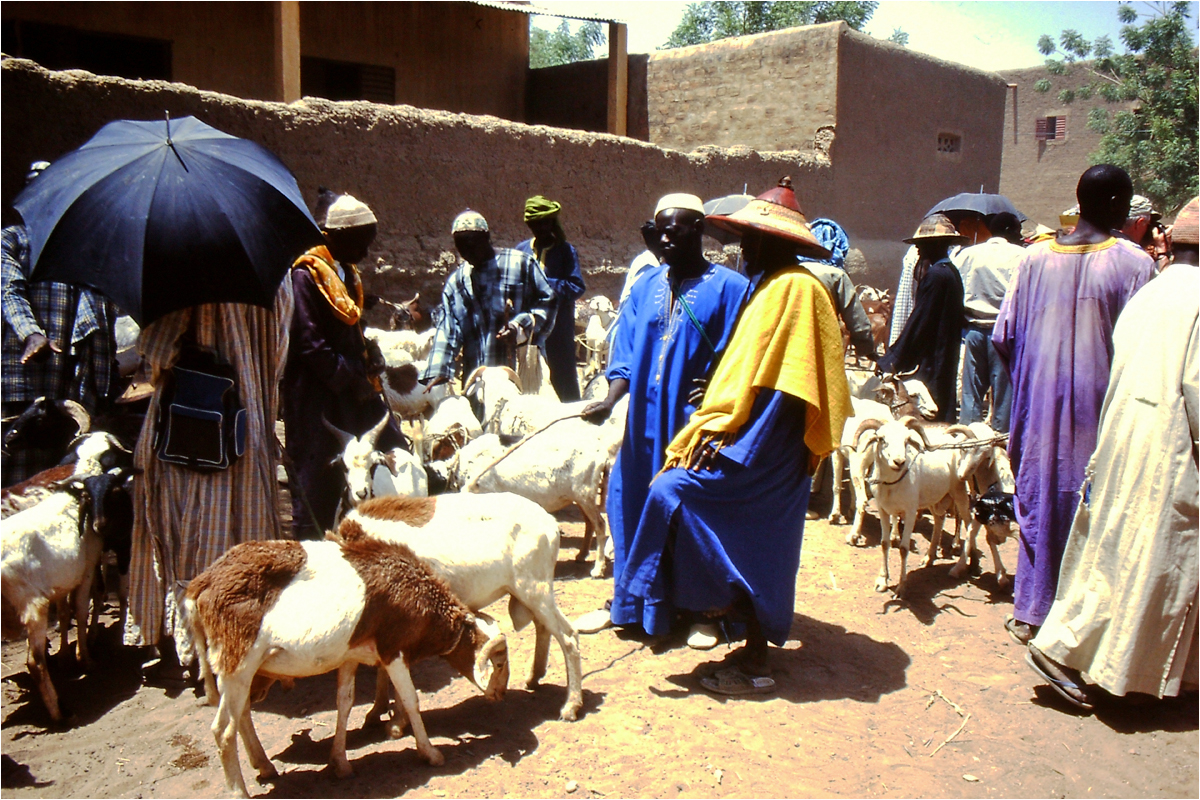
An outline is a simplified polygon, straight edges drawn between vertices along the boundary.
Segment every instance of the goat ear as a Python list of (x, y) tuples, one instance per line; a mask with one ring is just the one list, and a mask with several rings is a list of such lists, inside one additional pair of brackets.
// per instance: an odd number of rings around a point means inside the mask
[(347, 444), (357, 438), (330, 423), (323, 413), (321, 419), (323, 426), (339, 441), (339, 449), (344, 450)]

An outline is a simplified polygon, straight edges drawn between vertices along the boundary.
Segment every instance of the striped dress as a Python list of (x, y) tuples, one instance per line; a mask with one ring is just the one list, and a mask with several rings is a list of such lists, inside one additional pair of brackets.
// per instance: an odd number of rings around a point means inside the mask
[[(209, 304), (172, 313), (144, 328), (138, 344), (157, 390), (136, 448), (135, 465), (145, 470), (134, 491), (135, 518), (130, 576), (129, 619), (124, 637), (127, 646), (156, 645), (164, 634), (173, 637), (182, 664), (193, 659), (191, 636), (181, 607), (187, 584), (233, 546), (244, 541), (278, 539), (285, 535), (280, 523), (280, 494), (276, 478), (277, 452), (273, 431), (279, 405), (279, 387), (285, 365), (293, 305), (291, 280), (283, 280), (272, 310), (243, 304)], [(196, 337), (200, 345), (212, 347), (236, 369), (240, 398), (249, 415), (245, 455), (226, 471), (202, 473), (158, 461), (153, 449), (159, 394), (167, 371), (179, 354), (179, 339), (187, 330), (193, 313), (198, 314)]]

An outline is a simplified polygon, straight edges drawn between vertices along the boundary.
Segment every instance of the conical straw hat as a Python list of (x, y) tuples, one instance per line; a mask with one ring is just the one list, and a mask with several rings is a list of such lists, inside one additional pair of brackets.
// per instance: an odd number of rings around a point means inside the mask
[(790, 177), (783, 177), (777, 186), (758, 196), (743, 208), (729, 215), (711, 215), (705, 219), (720, 229), (739, 235), (754, 232), (783, 239), (796, 245), (799, 254), (825, 259), (830, 257), (830, 251), (823, 247), (812, 233), (796, 198)]
[(944, 241), (951, 244), (957, 243), (962, 244), (969, 240), (960, 234), (947, 216), (940, 213), (935, 213), (922, 220), (914, 236), (903, 241), (909, 244), (917, 244), (923, 241)]

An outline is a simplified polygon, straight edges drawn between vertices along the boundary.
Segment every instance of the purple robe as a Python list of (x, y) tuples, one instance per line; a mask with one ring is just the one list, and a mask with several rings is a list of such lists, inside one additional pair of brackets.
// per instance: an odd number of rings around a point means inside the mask
[(1096, 445), (1099, 415), (1107, 387), (1113, 355), (1112, 332), (1119, 314), (1132, 295), (1152, 277), (1153, 261), (1140, 249), (1125, 240), (1111, 239), (1097, 245), (1065, 246), (1053, 241), (1032, 246), (1020, 263), (996, 322), (992, 340), (1001, 358), (1007, 362), (1013, 386), (1009, 450), (1016, 479), (1016, 514), (1021, 534), (1014, 588), (1014, 617), (1021, 622), (1041, 626), (1053, 604), (1064, 548), (1071, 528), (1086, 465)]

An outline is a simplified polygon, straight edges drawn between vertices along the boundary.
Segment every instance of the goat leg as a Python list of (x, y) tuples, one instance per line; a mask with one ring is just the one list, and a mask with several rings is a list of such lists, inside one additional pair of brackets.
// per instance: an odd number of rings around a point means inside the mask
[(385, 667), (396, 690), (398, 699), (412, 727), (417, 750), (432, 766), (441, 766), (444, 762), (444, 757), (430, 742), (421, 719), (417, 694), (403, 656), (399, 656)]
[[(995, 568), (998, 586), (1003, 589), (1008, 588), (1012, 585), (1012, 578), (1006, 571), (1000, 557), (998, 546), (999, 542), (1003, 541), (1008, 535), (997, 536), (989, 530), (985, 533), (995, 566)], [(1007, 527), (1009, 523), (1003, 523)]]
[(336, 693), (337, 711), (336, 725), (331, 756), (331, 763), (338, 778), (347, 778), (353, 776), (354, 772), (348, 761), (346, 753), (346, 740), (347, 724), (353, 701), (357, 663), (352, 661), (347, 661), (338, 668)]
[(967, 574), (969, 567), (969, 561), (972, 553), (976, 552), (977, 542), (977, 536), (982, 523), (972, 520), (968, 527), (967, 533), (964, 539), (962, 551), (956, 564), (951, 568), (950, 573), (951, 577), (960, 578)]
[(886, 592), (890, 581), (889, 568), (889, 558), (894, 525), (899, 522), (899, 516), (893, 517), (880, 509), (882, 566), (875, 584), (875, 592)]
[(895, 589), (896, 596), (903, 597), (906, 590), (907, 566), (907, 560), (911, 546), (911, 537), (918, 515), (916, 509), (910, 509), (905, 512), (903, 531), (899, 547), (901, 562), (900, 576)]
[(244, 669), (233, 676), (219, 678), (220, 699), (216, 716), (211, 728), (221, 760), (227, 788), (238, 797), (245, 798), (249, 796), (240, 767), (237, 747), (238, 731), (243, 714), (248, 706), (250, 684), (253, 677), (253, 670), (248, 673)]
[(252, 767), (256, 770), (260, 782), (278, 775), (277, 770), (266, 753), (253, 725), (249, 701), (245, 706), (239, 725), (239, 732), (246, 749), (248, 758)]
[(56, 691), (50, 676), (46, 660), (47, 638), (49, 622), (49, 600), (37, 597), (30, 605), (22, 621), (26, 627), (28, 646), (27, 667), (38, 688), (51, 719), (56, 723), (61, 723), (63, 719)]
[(939, 553), (944, 530), (945, 516), (940, 514), (935, 513), (933, 516), (933, 529), (930, 546), (926, 556), (923, 562), (923, 567), (929, 567), (934, 564)]
[[(843, 482), (847, 459), (843, 449), (839, 447), (834, 449), (830, 456), (830, 468), (832, 475), (831, 482), (832, 498), (833, 502), (828, 522), (835, 525), (846, 525), (848, 521), (843, 511), (842, 494), (841, 490)], [(849, 539), (848, 543), (854, 544)]]
[(83, 581), (73, 592), (74, 612), (76, 624), (76, 643), (78, 654), (78, 660), (82, 668), (86, 671), (94, 670), (96, 665), (90, 656), (88, 644), (88, 621), (89, 617), (92, 587), (95, 571), (89, 569), (85, 574)]

